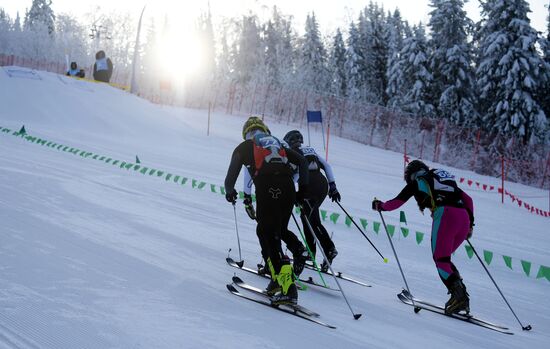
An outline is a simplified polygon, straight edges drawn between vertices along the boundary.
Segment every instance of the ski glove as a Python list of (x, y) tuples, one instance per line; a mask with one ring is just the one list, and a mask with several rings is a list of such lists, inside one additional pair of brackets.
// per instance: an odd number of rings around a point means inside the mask
[(372, 209), (376, 211), (382, 211), (382, 206), (383, 202), (377, 199), (374, 199), (372, 202)]
[(252, 199), (251, 195), (247, 194), (244, 194), (244, 198), (243, 203), (245, 206), (245, 210), (248, 215), (252, 220), (256, 220), (256, 215), (254, 207), (252, 204)]
[(341, 196), (336, 187), (336, 186), (335, 182), (330, 182), (329, 185), (329, 190), (328, 195), (330, 199), (334, 202), (340, 202), (341, 198)]
[(236, 190), (234, 188), (231, 192), (227, 192), (225, 196), (226, 200), (231, 203), (234, 204), (236, 203), (238, 195)]

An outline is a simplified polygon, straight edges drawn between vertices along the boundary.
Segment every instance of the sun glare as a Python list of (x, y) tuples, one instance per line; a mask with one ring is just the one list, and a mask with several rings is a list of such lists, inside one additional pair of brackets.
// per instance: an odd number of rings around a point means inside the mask
[(158, 54), (159, 60), (163, 74), (177, 81), (185, 80), (192, 77), (200, 71), (203, 54), (203, 49), (200, 41), (195, 31), (177, 30), (171, 30), (162, 37), (161, 36)]
[[(196, 21), (201, 12), (206, 11), (206, 8), (201, 8), (198, 4), (185, 2), (177, 3), (170, 2), (168, 7), (163, 7), (164, 13), (158, 12), (159, 17), (166, 21), (166, 27), (161, 30), (158, 37), (157, 56), (157, 60), (164, 79), (169, 79), (178, 84), (195, 77), (201, 73), (205, 56), (203, 44), (199, 35), (195, 28)], [(169, 7), (169, 13), (164, 12)]]

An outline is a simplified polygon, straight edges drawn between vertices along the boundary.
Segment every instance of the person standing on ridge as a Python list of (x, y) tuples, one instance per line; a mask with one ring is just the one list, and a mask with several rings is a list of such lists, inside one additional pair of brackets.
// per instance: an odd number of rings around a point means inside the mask
[[(341, 197), (336, 187), (334, 175), (331, 166), (323, 158), (318, 155), (312, 147), (307, 146), (303, 146), (303, 135), (297, 130), (291, 130), (284, 136), (284, 140), (290, 148), (298, 152), (304, 156), (308, 163), (309, 180), (307, 200), (307, 204), (303, 206), (304, 211), (301, 216), (307, 244), (314, 257), (316, 252), (314, 233), (317, 238), (330, 264), (338, 253), (332, 240), (326, 229), (322, 224), (319, 209), (322, 203), (328, 194), (332, 201), (340, 201)], [(327, 261), (323, 261), (321, 268), (324, 272), (328, 270), (328, 266)], [(304, 215), (308, 219), (314, 232), (311, 232), (304, 219)], [(328, 178), (328, 180), (321, 172), (322, 169)]]
[(96, 81), (99, 81), (109, 83), (112, 75), (113, 70), (113, 66), (112, 61), (108, 58), (103, 50), (101, 50), (96, 53), (96, 61), (93, 68), (93, 76)]
[(422, 212), (426, 208), (430, 209), (433, 220), (431, 236), (431, 242), (433, 258), (439, 275), (451, 295), (445, 306), (445, 312), (449, 314), (463, 311), (469, 314), (469, 296), (458, 270), (451, 261), (451, 255), (462, 243), (472, 235), (474, 223), (474, 210), (472, 198), (457, 186), (454, 176), (442, 169), (430, 169), (421, 160), (413, 160), (405, 167), (404, 178), (407, 184), (395, 198), (386, 202), (374, 199), (372, 203), (372, 209), (378, 211), (392, 211), (400, 207), (413, 196)]
[[(272, 296), (272, 303), (277, 304), (297, 304), (298, 294), (294, 280), (293, 269), (288, 258), (284, 256), (281, 247), (281, 238), (282, 230), (286, 229), (295, 201), (302, 202), (307, 189), (308, 175), (306, 160), (298, 153), (292, 150), (283, 148), (280, 141), (269, 133), (268, 128), (259, 117), (251, 116), (243, 125), (242, 135), (244, 140), (234, 149), (225, 180), (226, 201), (235, 204), (238, 196), (234, 186), (242, 166), (246, 167), (252, 177), (255, 187), (257, 206), (256, 218), (258, 223), (257, 230), (262, 251), (266, 251), (268, 256), (267, 261), (271, 275), (271, 280), (267, 288), (268, 294)], [(290, 163), (297, 165), (300, 173), (299, 192), (295, 192)]]

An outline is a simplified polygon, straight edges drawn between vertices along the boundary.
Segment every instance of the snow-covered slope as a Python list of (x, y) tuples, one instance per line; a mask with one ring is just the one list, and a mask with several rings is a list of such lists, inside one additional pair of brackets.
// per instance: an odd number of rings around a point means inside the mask
[[(533, 325), (533, 332), (523, 332), (475, 257), (470, 260), (462, 247), (454, 257), (471, 295), (471, 309), (476, 315), (511, 327), (516, 335), (509, 336), (426, 312), (415, 313), (395, 297), (404, 284), (383, 229), (376, 235), (372, 226), (380, 217), (369, 209), (373, 196), (389, 200), (402, 188), (402, 155), (331, 137), (331, 160), (343, 199), (342, 204), (353, 215), (368, 220), (367, 234), (391, 263), (384, 264), (360, 233), (342, 223), (325, 222), (340, 252), (333, 267), (374, 284), (371, 289), (341, 281), (353, 309), (364, 316), (356, 322), (340, 294), (311, 288), (300, 294), (300, 303), (321, 313), (322, 319), (338, 327), (334, 331), (238, 298), (228, 293), (225, 286), (235, 272), (249, 283), (263, 287), (265, 280), (227, 266), (224, 260), (230, 247), (235, 257), (237, 248), (233, 210), (220, 193), (214, 194), (208, 185), (201, 190), (192, 187), (191, 178), (221, 186), (233, 148), (239, 141), (244, 118), (216, 113), (212, 114), (210, 136), (206, 136), (207, 118), (206, 111), (161, 107), (106, 85), (86, 82), (47, 73), (0, 67), (0, 127), (17, 131), (23, 124), (29, 134), (56, 143), (132, 163), (138, 154), (142, 165), (189, 178), (184, 185), (109, 164), (96, 158), (75, 155), (50, 146), (42, 146), (0, 131), (0, 348), (299, 348), (545, 348), (550, 342), (550, 281), (535, 277), (540, 265), (549, 265), (550, 240), (548, 219), (527, 212), (508, 202), (502, 206), (499, 196), (476, 190), (469, 191), (476, 203), (476, 231), (472, 241), (479, 252), (494, 251), (494, 259), (489, 268), (523, 323)], [(397, 233), (393, 239), (412, 292), (418, 297), (443, 303), (447, 297), (431, 259), (428, 235), (421, 244)], [(239, 203), (237, 216), (243, 256), (250, 267), (261, 261), (254, 227)], [(431, 217), (421, 215), (412, 201), (404, 206), (412, 236), (416, 231), (429, 232)], [(511, 183), (508, 190), (525, 196), (544, 197), (548, 192)], [(456, 175), (498, 185), (498, 180), (459, 170), (452, 170)], [(281, 135), (295, 126), (269, 123), (274, 134)], [(386, 222), (399, 226), (399, 211), (385, 214)], [(519, 260), (532, 262), (530, 277), (526, 277)], [(343, 213), (328, 200), (322, 207), (328, 211)], [(501, 255), (513, 257), (512, 271), (503, 263)], [(545, 208), (547, 199), (531, 198), (532, 203)]]

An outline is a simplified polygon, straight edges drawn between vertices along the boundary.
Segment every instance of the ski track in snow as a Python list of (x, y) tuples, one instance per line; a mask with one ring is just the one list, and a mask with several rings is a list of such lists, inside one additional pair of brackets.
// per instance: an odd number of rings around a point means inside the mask
[[(363, 313), (362, 319), (355, 321), (340, 294), (311, 287), (300, 295), (299, 303), (322, 314), (320, 319), (338, 327), (333, 331), (232, 296), (224, 287), (235, 273), (252, 285), (264, 288), (266, 280), (227, 266), (224, 260), (229, 248), (233, 257), (238, 256), (233, 211), (222, 195), (191, 188), (191, 178), (222, 185), (232, 151), (239, 141), (243, 117), (212, 113), (211, 137), (206, 137), (206, 111), (157, 106), (109, 86), (70, 79), (45, 72), (36, 72), (41, 80), (24, 78), (32, 72), (12, 76), (0, 75), (0, 126), (17, 130), (24, 124), (29, 134), (91, 152), (133, 163), (137, 154), (143, 165), (190, 178), (184, 186), (36, 144), (3, 133), (0, 137), (0, 348), (280, 348), (299, 347), (338, 348), (545, 348), (550, 342), (550, 282), (534, 278), (540, 264), (549, 265), (548, 219), (532, 215), (508, 202), (503, 206), (495, 195), (471, 191), (476, 207), (476, 228), (472, 242), (480, 254), (485, 249), (496, 252), (489, 269), (523, 323), (533, 325), (533, 332), (523, 332), (474, 256), (470, 261), (461, 247), (453, 258), (470, 292), (472, 312), (481, 318), (511, 327), (516, 335), (508, 336), (423, 311), (416, 315), (395, 297), (404, 284), (382, 227), (379, 235), (372, 233), (372, 220), (379, 220), (378, 214), (369, 210), (372, 198), (390, 199), (402, 189), (402, 154), (377, 149), (332, 136), (330, 158), (345, 208), (354, 216), (368, 218), (367, 234), (390, 262), (385, 265), (357, 230), (327, 221), (325, 225), (332, 234), (339, 253), (333, 267), (374, 285), (369, 289), (340, 280), (355, 312)], [(413, 236), (404, 239), (397, 231), (393, 240), (411, 290), (419, 298), (444, 304), (448, 296), (437, 275), (429, 250), (430, 217), (419, 213), (413, 201), (403, 206), (412, 235), (419, 230), (427, 234), (419, 246)], [(254, 226), (238, 202), (237, 214), (243, 257), (250, 268), (261, 260)], [(510, 183), (509, 190), (543, 198), (532, 200), (535, 205), (546, 207), (545, 191)], [(454, 174), (494, 184), (499, 180), (451, 168)], [(269, 123), (271, 131), (280, 136), (297, 125)], [(534, 262), (529, 279), (523, 273), (518, 259)], [(388, 224), (398, 224), (399, 212), (383, 213)], [(514, 257), (514, 270), (509, 270), (502, 261), (501, 254)], [(341, 212), (328, 199), (322, 207), (333, 212)], [(312, 140), (321, 139), (319, 133), (312, 132)], [(326, 275), (325, 280), (335, 288), (335, 282)], [(312, 144), (322, 151), (321, 142)], [(290, 228), (298, 233), (291, 219)], [(316, 277), (312, 270), (303, 273)]]

